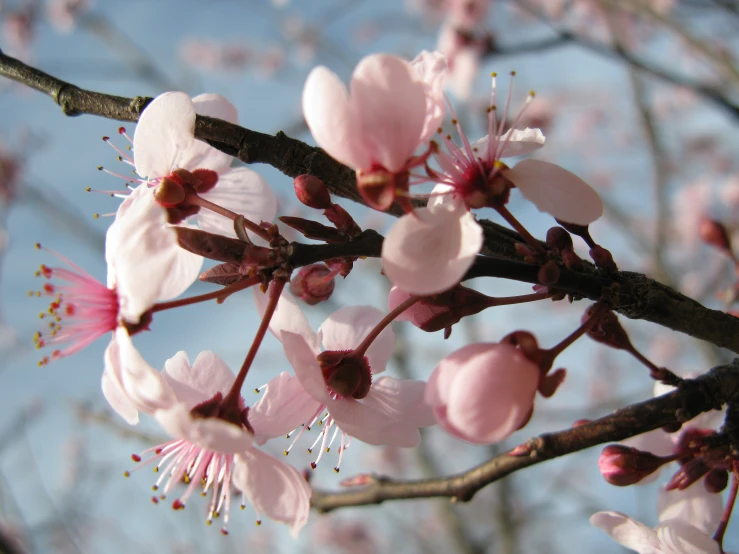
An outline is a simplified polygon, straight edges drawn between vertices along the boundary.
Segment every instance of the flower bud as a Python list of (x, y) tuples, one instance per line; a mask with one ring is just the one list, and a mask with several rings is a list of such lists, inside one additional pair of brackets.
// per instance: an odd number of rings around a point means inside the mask
[(293, 294), (309, 305), (314, 305), (327, 300), (331, 297), (335, 287), (334, 274), (329, 268), (322, 264), (313, 264), (300, 269), (296, 276), (290, 281), (290, 289)]
[(360, 227), (348, 213), (340, 206), (336, 204), (333, 204), (324, 211), (324, 216), (332, 222), (339, 231), (350, 237), (356, 237), (362, 232)]
[(648, 452), (641, 451), (635, 448), (614, 444), (604, 448), (600, 456), (598, 464), (601, 473), (607, 482), (616, 486), (626, 486), (635, 484), (661, 467), (667, 461)]
[(574, 248), (572, 238), (568, 232), (561, 227), (552, 227), (547, 231), (546, 240), (547, 245), (554, 249), (562, 251), (562, 250)]
[(540, 267), (537, 277), (540, 284), (547, 286), (555, 285), (558, 281), (560, 276), (560, 270), (557, 264), (552, 259)]
[(718, 222), (709, 218), (703, 217), (700, 221), (698, 230), (701, 240), (707, 244), (722, 250), (729, 251), (731, 250), (731, 245), (729, 236), (725, 226)]
[(557, 223), (570, 233), (580, 237), (586, 242), (589, 247), (594, 248), (596, 245), (589, 233), (588, 226), (580, 225), (566, 222), (556, 219)]
[(296, 196), (300, 202), (309, 207), (316, 209), (328, 209), (331, 205), (330, 195), (322, 180), (315, 176), (307, 174), (303, 174), (296, 177), (294, 181), (294, 188)]
[[(613, 348), (632, 351), (633, 347), (627, 333), (620, 324), (616, 315), (612, 312), (606, 312), (587, 333), (590, 338), (594, 340), (605, 344)], [(591, 315), (596, 305), (594, 305), (585, 311), (582, 317), (582, 322), (585, 322)]]
[(598, 245), (597, 245), (590, 249), (589, 254), (596, 266), (602, 269), (613, 272), (618, 270), (611, 253), (606, 249)]
[(567, 248), (563, 250), (562, 249), (561, 254), (564, 265), (569, 269), (577, 271), (583, 268), (583, 262), (571, 248)]

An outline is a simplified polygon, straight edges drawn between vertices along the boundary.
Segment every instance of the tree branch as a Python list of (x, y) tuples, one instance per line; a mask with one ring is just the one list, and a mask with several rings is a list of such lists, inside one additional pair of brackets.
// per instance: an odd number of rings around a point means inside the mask
[[(616, 411), (609, 415), (574, 428), (554, 433), (544, 434), (526, 441), (522, 455), (502, 454), (463, 473), (443, 478), (401, 481), (379, 476), (372, 476), (370, 485), (337, 492), (325, 492), (314, 490), (311, 500), (313, 506), (320, 512), (328, 512), (341, 507), (378, 504), (388, 500), (440, 497), (447, 497), (455, 501), (468, 501), (482, 488), (518, 470), (604, 443), (618, 441), (677, 422), (683, 423), (704, 412), (720, 408), (725, 404), (736, 405), (739, 401), (739, 358), (729, 364), (716, 367), (696, 379), (686, 380), (673, 392)], [(739, 447), (739, 436), (728, 436), (734, 449)]]
[[(617, 310), (631, 319), (644, 319), (739, 353), (739, 319), (723, 312), (706, 308), (697, 302), (641, 274), (628, 272), (605, 275), (588, 265), (582, 273), (562, 269), (557, 287), (581, 297), (598, 300), (604, 287), (617, 283), (620, 287)], [(308, 172), (322, 179), (332, 193), (361, 203), (353, 170), (330, 158), (324, 151), (279, 132), (275, 135), (265, 134), (217, 119), (197, 116), (195, 137), (247, 163), (265, 163), (292, 177)], [(90, 114), (118, 120), (134, 122), (152, 99), (144, 97), (127, 98), (88, 91), (54, 77), (6, 55), (0, 49), (0, 74), (46, 94), (59, 104), (66, 115)], [(481, 220), (485, 238), (483, 253), (465, 278), (488, 276), (537, 283), (538, 266), (521, 262), (515, 252), (515, 243), (521, 240), (514, 231), (486, 220)], [(367, 236), (367, 243), (363, 245), (301, 245), (302, 264), (343, 255), (379, 256), (381, 235)]]

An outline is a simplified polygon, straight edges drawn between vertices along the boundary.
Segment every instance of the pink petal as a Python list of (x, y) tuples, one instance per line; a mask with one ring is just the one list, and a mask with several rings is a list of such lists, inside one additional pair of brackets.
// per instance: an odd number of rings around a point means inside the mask
[[(540, 129), (526, 128), (522, 130), (516, 129), (510, 129), (505, 133), (495, 139), (497, 142), (507, 141), (501, 155), (497, 155), (500, 158), (512, 157), (525, 155), (533, 152), (542, 147), (545, 143), (545, 137)], [(482, 153), (487, 152), (489, 138), (487, 135), (474, 143), (473, 146), (477, 151)]]
[(504, 170), (504, 176), (513, 182), (520, 190), (524, 197), (536, 205), (539, 211), (546, 212), (563, 221), (580, 225), (587, 225), (598, 219), (603, 214), (603, 205), (596, 191), (584, 181), (572, 173), (554, 164), (538, 160), (525, 160), (515, 165), (512, 169)]
[(142, 177), (151, 179), (164, 177), (176, 168), (181, 167), (182, 156), (187, 154), (194, 142), (194, 133), (196, 112), (192, 101), (185, 92), (167, 92), (155, 98), (140, 116), (133, 138), (134, 158), (137, 173)]
[(235, 379), (235, 375), (225, 362), (213, 352), (205, 351), (200, 353), (191, 367), (187, 354), (181, 351), (166, 361), (162, 375), (165, 382), (170, 386), (178, 401), (190, 409), (196, 405), (212, 398), (219, 392), (225, 395), (230, 389)]
[(120, 358), (118, 346), (114, 336), (109, 345), (106, 349), (104, 358), (105, 368), (102, 377), (102, 387), (103, 393), (106, 399), (115, 412), (119, 414), (127, 423), (134, 425), (139, 422), (139, 417), (137, 408), (125, 392), (120, 379)]
[(461, 200), (455, 200), (454, 205), (415, 209), (413, 213), (402, 216), (391, 228), (383, 244), (382, 250), (383, 270), (393, 284), (413, 294), (428, 295), (444, 291), (457, 284), (473, 264), (483, 242), (483, 232), (473, 215), (466, 210)]
[(426, 98), (423, 85), (414, 79), (408, 62), (395, 56), (384, 54), (375, 54), (363, 58), (355, 69), (351, 83), (351, 102), (356, 120), (359, 124), (362, 139), (374, 162), (378, 163), (391, 172), (397, 172), (401, 170), (421, 142), (426, 116)]
[(660, 522), (665, 522), (672, 519), (679, 519), (687, 522), (707, 535), (712, 535), (716, 530), (723, 514), (723, 504), (722, 495), (707, 491), (701, 480), (683, 490), (664, 491), (661, 487), (658, 493), (658, 504), (657, 508)]
[(423, 130), (419, 141), (424, 142), (429, 139), (436, 133), (442, 122), (445, 114), (445, 101), (443, 89), (447, 71), (447, 64), (446, 57), (438, 51), (430, 52), (423, 50), (410, 64), (411, 68), (415, 77), (423, 83), (426, 100), (426, 115)]
[(487, 444), (501, 441), (517, 430), (530, 414), (540, 375), (538, 367), (527, 359), (516, 349), (510, 345), (491, 344), (487, 350), (481, 352), (478, 344), (461, 348), (460, 352), (474, 352), (457, 371), (449, 394), (447, 408), (447, 421), (442, 426), (457, 436), (474, 443)]
[(307, 124), (317, 144), (336, 160), (354, 169), (369, 169), (371, 165), (370, 157), (364, 146), (360, 129), (345, 87), (338, 76), (322, 65), (313, 69), (306, 80), (302, 99), (303, 113)]
[(295, 370), (295, 374), (303, 388), (318, 402), (325, 403), (329, 398), (326, 385), (316, 357), (320, 351), (312, 347), (303, 336), (284, 330), (281, 335), (284, 350), (288, 360)]
[(203, 259), (187, 252), (178, 246), (175, 230), (165, 224), (166, 214), (164, 209), (156, 203), (152, 191), (142, 185), (133, 191), (121, 208), (125, 208), (110, 227), (106, 236), (106, 258), (108, 262), (109, 284), (114, 283), (119, 296), (121, 317), (132, 323), (138, 323), (141, 315), (157, 301), (169, 299), (173, 293), (179, 294), (196, 279)]
[[(180, 155), (181, 167), (191, 171), (195, 169), (210, 169), (219, 173), (227, 170), (231, 165), (233, 157), (216, 149), (203, 141), (195, 140), (189, 149)], [(196, 114), (221, 119), (234, 124), (238, 124), (238, 112), (234, 105), (221, 95), (215, 94), (203, 94), (193, 98), (192, 101)]]
[(138, 410), (148, 413), (152, 413), (156, 410), (171, 408), (177, 401), (174, 394), (158, 372), (151, 367), (141, 356), (135, 348), (125, 328), (120, 327), (116, 330), (115, 337), (118, 346), (120, 370), (116, 372), (120, 375), (120, 381), (124, 391)]
[(310, 509), (311, 488), (301, 474), (291, 466), (254, 448), (237, 455), (233, 473), (233, 484), (247, 496), (258, 512), (266, 514), (272, 519), (286, 523), (290, 526), (292, 536), (296, 537), (307, 521)]
[[(316, 355), (320, 352), (320, 339), (311, 327), (296, 300), (285, 287), (282, 292), (275, 311), (270, 321), (269, 329), (282, 343), (282, 332), (287, 331), (301, 335), (309, 344)], [(258, 287), (254, 287), (255, 304), (260, 317), (263, 318), (269, 299), (269, 294), (261, 292)], [(270, 285), (270, 289), (275, 285)]]
[(383, 407), (367, 405), (353, 399), (328, 400), (328, 411), (335, 420), (340, 429), (359, 440), (369, 444), (402, 447), (414, 447), (420, 443), (420, 434), (417, 427), (396, 418), (395, 414), (388, 414)]
[(630, 549), (639, 552), (660, 552), (660, 546), (656, 534), (652, 529), (640, 522), (636, 521), (621, 512), (599, 512), (590, 517), (590, 523), (607, 533), (610, 537), (623, 546)]
[(398, 421), (416, 428), (429, 426), (436, 423), (432, 408), (424, 402), (425, 382), (409, 380), (400, 380), (389, 377), (383, 377), (373, 382), (368, 396), (363, 400), (364, 404), (378, 411), (382, 411)]
[(255, 442), (260, 445), (272, 438), (280, 437), (294, 430), (302, 424), (310, 422), (316, 414), (321, 404), (305, 391), (300, 381), (295, 377), (286, 372), (282, 372), (268, 382), (260, 400), (250, 409), (248, 417), (255, 433)]
[[(219, 180), (215, 187), (201, 196), (205, 199), (238, 214), (244, 215), (248, 219), (258, 224), (263, 221), (271, 223), (275, 216), (277, 208), (277, 200), (272, 190), (264, 178), (254, 171), (248, 168), (234, 168), (226, 171), (220, 175)], [(202, 230), (236, 238), (233, 221), (207, 209), (202, 208), (197, 215), (198, 225)], [(247, 232), (251, 239), (255, 237), (251, 232)]]
[[(325, 350), (351, 350), (357, 348), (363, 340), (377, 325), (386, 315), (378, 309), (368, 306), (342, 307), (329, 316), (319, 329), (319, 333)], [(394, 349), (395, 336), (390, 325), (387, 325), (366, 351), (366, 356), (373, 374), (384, 371)]]
[(236, 425), (215, 417), (204, 418), (200, 417), (192, 417), (188, 408), (181, 404), (177, 404), (170, 409), (154, 411), (154, 416), (166, 432), (175, 438), (185, 440), (202, 448), (225, 454), (233, 454), (244, 451), (252, 445), (253, 437), (249, 431)]

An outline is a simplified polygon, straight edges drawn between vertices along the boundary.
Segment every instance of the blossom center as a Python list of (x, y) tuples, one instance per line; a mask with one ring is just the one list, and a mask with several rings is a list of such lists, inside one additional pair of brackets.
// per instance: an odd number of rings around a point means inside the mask
[(345, 398), (349, 397), (360, 399), (366, 397), (369, 392), (372, 380), (371, 370), (366, 356), (357, 356), (353, 351), (325, 351), (318, 355), (317, 359), (329, 392), (336, 398)]
[(217, 392), (213, 397), (195, 406), (190, 412), (193, 418), (217, 418), (247, 430), (254, 435), (254, 431), (248, 420), (248, 414), (249, 408), (244, 406), (243, 400), (240, 396), (236, 397), (229, 395), (225, 398), (221, 392)]
[(178, 223), (199, 212), (200, 206), (187, 201), (195, 195), (202, 194), (211, 190), (218, 182), (218, 174), (214, 171), (206, 169), (197, 169), (191, 172), (181, 168), (174, 170), (168, 175), (160, 180), (154, 194), (156, 201), (167, 210), (168, 222), (172, 224)]

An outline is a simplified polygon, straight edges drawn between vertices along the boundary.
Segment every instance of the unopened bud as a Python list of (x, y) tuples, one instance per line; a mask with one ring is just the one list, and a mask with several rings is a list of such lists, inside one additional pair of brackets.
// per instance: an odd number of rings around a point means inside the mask
[[(627, 333), (620, 324), (616, 315), (612, 312), (605, 312), (600, 318), (587, 332), (588, 336), (595, 341), (600, 342), (617, 349), (632, 351), (633, 347)], [(583, 322), (590, 318), (597, 305), (594, 305), (585, 311), (582, 317)]]
[(324, 211), (324, 216), (332, 222), (338, 230), (350, 237), (357, 237), (362, 231), (358, 224), (354, 220), (349, 213), (340, 206), (336, 204), (333, 204)]
[(614, 272), (618, 270), (611, 253), (606, 249), (598, 245), (597, 245), (590, 249), (589, 254), (596, 266), (610, 272)]
[(641, 451), (635, 448), (616, 444), (605, 447), (600, 456), (598, 463), (601, 473), (607, 482), (616, 486), (628, 486), (638, 482), (655, 471), (667, 461), (648, 452)]
[(547, 245), (554, 249), (561, 251), (568, 248), (573, 248), (573, 243), (572, 238), (568, 232), (562, 227), (552, 227), (547, 231), (546, 240)]
[(295, 193), (299, 201), (305, 205), (312, 208), (325, 210), (331, 206), (331, 201), (329, 192), (322, 180), (315, 176), (307, 174), (303, 174), (296, 177), (294, 181), (294, 187)]
[(702, 459), (698, 458), (694, 458), (685, 463), (673, 476), (664, 488), (668, 491), (673, 490), (683, 490), (689, 487), (699, 479), (708, 473), (710, 469)]
[(309, 305), (314, 305), (327, 300), (331, 297), (335, 287), (334, 274), (329, 268), (322, 264), (313, 264), (300, 269), (296, 276), (290, 281), (290, 289), (293, 294)]
[(701, 240), (706, 243), (719, 249), (727, 251), (731, 251), (731, 242), (726, 227), (718, 222), (709, 218), (701, 218), (698, 229)]
[(707, 491), (713, 493), (720, 493), (728, 486), (728, 470), (714, 469), (708, 473), (704, 479), (704, 485)]
[(552, 259), (540, 267), (537, 278), (542, 285), (551, 286), (558, 282), (561, 273), (557, 264)]

